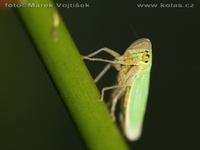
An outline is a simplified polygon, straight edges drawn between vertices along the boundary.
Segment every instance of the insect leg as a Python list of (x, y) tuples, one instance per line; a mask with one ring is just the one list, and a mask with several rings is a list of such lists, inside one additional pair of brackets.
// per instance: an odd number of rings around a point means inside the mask
[[(115, 121), (115, 115), (114, 114), (115, 108), (117, 101), (121, 95), (122, 90), (120, 90), (120, 93), (116, 94), (118, 95), (113, 98), (115, 99), (112, 99), (111, 104), (112, 102), (111, 110), (111, 114), (110, 112), (113, 121)], [(116, 92), (116, 89), (120, 88), (120, 89), (124, 86), (122, 85), (113, 85), (115, 86), (105, 87), (103, 88), (101, 92), (101, 97), (100, 101), (103, 101), (104, 97), (104, 93), (105, 91), (115, 89)]]
[(99, 61), (111, 63), (118, 63), (120, 62), (108, 60), (99, 58), (90, 58), (98, 54), (99, 53), (104, 51), (105, 52), (109, 53), (111, 56), (116, 57), (120, 56), (121, 55), (116, 52), (110, 49), (105, 47), (106, 48), (102, 48), (86, 56), (81, 56), (83, 60), (84, 59), (85, 59), (93, 61)]
[(115, 61), (99, 58), (92, 58), (85, 56), (81, 56), (82, 59), (86, 59), (92, 61), (97, 61), (110, 63), (114, 63), (114, 64), (119, 62)]
[(103, 48), (102, 48), (86, 56), (88, 57), (92, 57), (96, 55), (101, 52), (104, 52), (102, 51), (109, 53), (111, 56), (116, 57), (121, 55), (119, 54), (113, 50), (110, 49), (106, 47), (105, 47)]
[(103, 101), (104, 97), (104, 93), (105, 91), (114, 89), (124, 87), (120, 85), (113, 85), (115, 86), (104, 87), (101, 92), (101, 97), (100, 101)]
[(95, 83), (97, 83), (101, 78), (108, 70), (111, 66), (110, 62), (109, 64), (107, 64), (104, 68), (98, 75), (94, 80)]
[(124, 85), (121, 85), (119, 89), (115, 89), (113, 92), (112, 96), (111, 100), (112, 99), (111, 103), (110, 114), (111, 116), (113, 121), (117, 120), (116, 119), (115, 114), (115, 110), (117, 102), (123, 93), (124, 91)]

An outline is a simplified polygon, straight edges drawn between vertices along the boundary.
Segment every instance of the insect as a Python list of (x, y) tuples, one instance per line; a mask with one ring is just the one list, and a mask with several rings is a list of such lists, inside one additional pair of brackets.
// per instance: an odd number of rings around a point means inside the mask
[[(135, 141), (139, 139), (141, 135), (144, 116), (147, 102), (149, 88), (150, 78), (150, 72), (152, 64), (152, 45), (150, 40), (145, 38), (141, 38), (132, 43), (126, 50), (124, 54), (121, 55), (114, 51), (108, 48), (102, 48), (87, 56), (82, 56), (83, 59), (94, 61), (100, 61), (108, 63), (104, 69), (100, 73), (94, 81), (97, 82), (105, 73), (112, 65), (118, 71), (117, 84), (109, 87), (104, 87), (101, 92), (101, 97), (100, 101), (104, 99), (104, 92), (108, 90), (112, 90), (111, 95), (111, 108), (110, 112), (114, 121), (116, 116), (114, 115), (116, 104), (119, 98), (121, 98), (121, 110), (119, 119), (121, 123), (122, 129), (126, 137), (131, 141)], [(109, 60), (98, 58), (94, 58), (95, 55), (103, 51), (108, 53), (114, 57), (114, 60)]]

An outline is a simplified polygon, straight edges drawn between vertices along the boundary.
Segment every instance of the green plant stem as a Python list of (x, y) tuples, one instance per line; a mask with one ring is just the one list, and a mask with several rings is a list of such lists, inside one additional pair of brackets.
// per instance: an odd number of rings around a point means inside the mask
[[(58, 13), (55, 6), (51, 8), (18, 8), (18, 11), (26, 27), (49, 74), (64, 102), (78, 130), (86, 145), (89, 149), (96, 150), (124, 150), (128, 148), (116, 126), (112, 121), (107, 108), (104, 102), (99, 102), (98, 100), (100, 97), (99, 93), (93, 81), (78, 52), (76, 47), (71, 38), (60, 16), (59, 17), (59, 24), (57, 27), (53, 24), (54, 20), (53, 14)], [(26, 3), (47, 4), (52, 3), (52, 0), (26, 0)]]

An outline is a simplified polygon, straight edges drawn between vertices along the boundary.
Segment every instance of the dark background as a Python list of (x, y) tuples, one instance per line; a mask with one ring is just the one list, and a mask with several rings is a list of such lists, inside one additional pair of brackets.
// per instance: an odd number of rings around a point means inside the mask
[[(153, 64), (151, 76), (150, 94), (148, 99), (147, 112), (145, 118), (143, 134), (140, 140), (136, 142), (127, 142), (132, 149), (137, 149), (144, 150), (148, 149), (159, 150), (184, 150), (188, 149), (195, 150), (200, 150), (200, 98), (199, 94), (200, 84), (199, 72), (200, 56), (200, 33), (199, 26), (200, 10), (198, 4), (191, 1), (179, 3), (182, 4), (194, 4), (194, 8), (138, 8), (137, 5), (142, 2), (127, 0), (111, 1), (85, 1), (81, 0), (76, 2), (84, 3), (86, 2), (90, 4), (90, 8), (60, 8), (59, 10), (81, 54), (86, 55), (102, 47), (108, 47), (122, 54), (129, 45), (135, 40), (142, 37), (148, 38), (152, 41), (153, 47)], [(84, 149), (84, 146), (74, 126), (70, 117), (56, 91), (20, 21), (12, 10), (0, 11), (0, 149), (5, 150), (19, 149), (23, 150), (30, 149), (52, 150), (75, 149)], [(100, 89), (105, 86), (112, 85), (117, 72), (112, 68), (100, 81), (97, 85)], [(86, 63), (92, 75), (95, 77), (105, 64), (96, 62), (87, 62)], [(69, 2), (58, 0), (57, 2), (69, 3)], [(106, 95), (106, 99), (109, 99), (109, 91)], [(101, 57), (110, 58), (102, 54)], [(172, 2), (174, 5), (178, 2)]]

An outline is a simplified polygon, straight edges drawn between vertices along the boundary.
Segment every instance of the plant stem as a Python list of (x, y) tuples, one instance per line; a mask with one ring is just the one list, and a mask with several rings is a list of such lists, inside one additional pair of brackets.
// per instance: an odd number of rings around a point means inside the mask
[[(88, 148), (94, 150), (124, 150), (128, 148), (118, 130), (117, 126), (112, 121), (106, 106), (103, 102), (99, 102), (98, 100), (100, 97), (99, 93), (86, 67), (81, 59), (80, 55), (63, 22), (60, 16), (59, 16), (55, 6), (54, 7), (44, 8), (45, 7), (35, 8), (18, 8), (18, 11), (22, 19), (41, 58), (51, 78), (72, 118), (80, 134)], [(26, 0), (25, 3), (45, 4), (54, 3), (50, 0)]]

